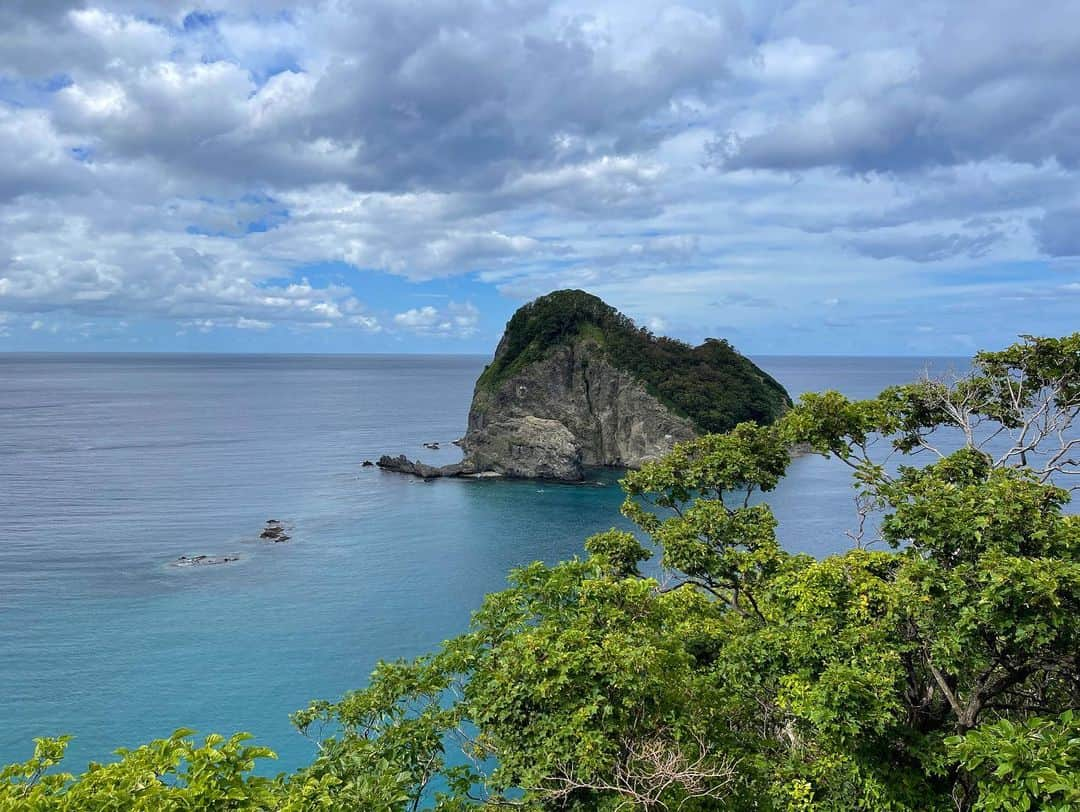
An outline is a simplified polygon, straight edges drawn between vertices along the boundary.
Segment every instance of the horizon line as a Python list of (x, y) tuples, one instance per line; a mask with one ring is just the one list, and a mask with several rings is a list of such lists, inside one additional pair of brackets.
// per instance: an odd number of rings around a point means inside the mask
[[(241, 352), (208, 350), (198, 351), (172, 350), (0, 350), (0, 357), (13, 356), (199, 356), (246, 357), (381, 357), (404, 356), (427, 357), (493, 357), (490, 353), (463, 352), (459, 353), (441, 352), (293, 352)], [(893, 353), (837, 353), (739, 352), (749, 357), (846, 358), (881, 358), (952, 359), (973, 357), (968, 355)]]

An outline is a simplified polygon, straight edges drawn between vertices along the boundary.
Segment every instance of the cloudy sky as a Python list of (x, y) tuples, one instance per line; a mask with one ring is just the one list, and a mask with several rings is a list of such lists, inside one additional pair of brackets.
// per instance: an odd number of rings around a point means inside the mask
[(1080, 328), (1080, 7), (1076, 1), (769, 0), (697, 3), (424, 0), (291, 2), (271, 0), (1, 0), (0, 10), (0, 350), (487, 351), (518, 304), (556, 287), (583, 287), (661, 332), (692, 340), (723, 335), (752, 353), (961, 354), (1006, 343), (1017, 333), (1063, 334)]

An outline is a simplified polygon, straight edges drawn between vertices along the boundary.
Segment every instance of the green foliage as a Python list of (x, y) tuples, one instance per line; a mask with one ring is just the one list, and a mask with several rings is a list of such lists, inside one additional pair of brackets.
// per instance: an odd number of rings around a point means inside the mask
[(47, 773), (62, 762), (70, 736), (61, 736), (54, 738), (36, 738), (33, 756), (25, 762), (8, 765), (0, 770), (0, 812), (19, 809), (46, 809), (45, 800), (56, 797), (74, 777), (67, 773)]
[(212, 733), (199, 745), (192, 737), (192, 731), (180, 729), (167, 739), (156, 740), (133, 750), (117, 750), (118, 760), (109, 764), (92, 764), (76, 779), (68, 774), (49, 775), (44, 772), (61, 762), (69, 738), (37, 739), (34, 757), (29, 762), (0, 770), (0, 810), (144, 810), (148, 812), (167, 812), (171, 810), (258, 810), (278, 808), (279, 786), (271, 780), (250, 774), (257, 760), (276, 757), (269, 749), (246, 744), (250, 736), (239, 734), (227, 739)]
[[(1071, 421), (1080, 411), (1080, 336), (1028, 340), (1001, 352), (979, 354), (974, 374), (953, 383), (922, 381), (855, 403), (835, 393), (809, 396), (772, 425), (738, 424), (729, 434), (700, 437), (624, 478), (624, 510), (641, 534), (612, 529), (586, 540), (587, 557), (552, 566), (536, 563), (512, 572), (507, 589), (487, 597), (467, 632), (417, 661), (380, 664), (367, 687), (335, 702), (318, 701), (293, 716), (299, 730), (320, 742), (316, 760), (295, 774), (271, 780), (251, 775), (254, 760), (272, 755), (237, 738), (195, 744), (185, 730), (74, 777), (56, 773), (67, 740), (39, 739), (33, 759), (0, 771), (0, 809), (71, 809), (462, 810), (511, 806), (525, 810), (1011, 810), (1080, 808), (1080, 731), (1072, 712), (1080, 703), (1080, 519), (1067, 513), (1070, 493), (1054, 481), (1075, 475)], [(819, 560), (785, 552), (777, 542), (775, 516), (756, 496), (773, 490), (788, 468), (790, 443), (803, 442), (852, 466), (860, 514), (882, 512), (879, 538), (854, 531), (852, 550)], [(893, 469), (872, 455), (876, 448), (932, 461)], [(949, 454), (934, 448), (935, 429), (954, 431), (962, 446)], [(656, 578), (641, 565), (659, 551)]]
[[(372, 676), (370, 688), (351, 693), (335, 704), (318, 700), (291, 717), (301, 733), (310, 734), (314, 728), (335, 731), (320, 742), (317, 759), (300, 773), (307, 781), (332, 788), (333, 809), (358, 809), (386, 812), (405, 809), (425, 795), (433, 778), (448, 769), (444, 756), (444, 738), (464, 720), (460, 705), (443, 703), (444, 694), (454, 686), (453, 645), (445, 653), (413, 662), (381, 663)], [(452, 784), (460, 779), (457, 773), (451, 773)]]
[(477, 385), (492, 391), (527, 365), (543, 359), (555, 347), (583, 336), (593, 339), (616, 367), (629, 371), (646, 385), (649, 391), (672, 410), (693, 420), (705, 432), (725, 432), (741, 422), (752, 420), (763, 424), (772, 422), (790, 406), (790, 399), (781, 385), (723, 340), (709, 339), (697, 348), (670, 338), (655, 336), (594, 296), (578, 290), (562, 290), (543, 296), (519, 309), (511, 319), (494, 362), (484, 372)]
[(950, 750), (978, 784), (980, 791), (974, 810), (1020, 810), (1039, 809), (1048, 812), (1064, 812), (1080, 808), (1080, 724), (1070, 709), (1054, 720), (1036, 716), (1018, 722), (1002, 719), (946, 741)]

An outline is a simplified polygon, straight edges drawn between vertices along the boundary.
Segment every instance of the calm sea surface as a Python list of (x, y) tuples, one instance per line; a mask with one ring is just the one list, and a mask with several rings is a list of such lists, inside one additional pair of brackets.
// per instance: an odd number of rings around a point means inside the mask
[[(578, 554), (587, 534), (625, 523), (617, 512), (622, 497), (611, 474), (590, 485), (448, 480), (427, 483), (360, 466), (388, 451), (441, 463), (457, 458), (449, 443), (462, 434), (473, 384), (486, 357), (0, 355), (0, 719), (0, 764), (29, 756), (33, 736), (73, 733), (69, 770), (186, 725), (202, 732), (247, 730), (281, 755), (275, 768), (292, 769), (311, 757), (311, 745), (291, 728), (286, 716), (313, 698), (332, 698), (364, 684), (376, 660), (415, 656), (462, 630), (485, 593), (501, 588), (508, 569), (539, 559), (552, 562)], [(789, 476), (769, 499), (780, 520), (780, 536), (789, 549), (823, 556), (850, 546), (842, 531), (854, 514), (846, 467), (814, 456), (795, 460)], [(767, 357), (756, 359), (794, 394), (830, 387), (859, 398), (918, 376), (929, 364), (939, 372), (963, 362), (905, 358)], [(193, 554), (238, 554), (239, 563), (179, 570), (168, 563)], [(293, 524), (292, 542), (272, 546), (256, 538), (270, 517)], [(421, 445), (440, 440), (446, 450), (432, 453)]]

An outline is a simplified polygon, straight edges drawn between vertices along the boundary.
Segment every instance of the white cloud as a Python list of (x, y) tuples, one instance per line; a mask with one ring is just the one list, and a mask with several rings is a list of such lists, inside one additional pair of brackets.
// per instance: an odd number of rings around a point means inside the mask
[(394, 322), (401, 327), (412, 330), (425, 330), (436, 326), (441, 318), (438, 310), (431, 306), (425, 306), (421, 308), (414, 308), (394, 315)]
[(480, 314), (478, 309), (469, 302), (462, 304), (450, 302), (444, 310), (429, 305), (418, 308), (413, 308), (397, 314), (393, 318), (394, 324), (400, 329), (420, 335), (465, 338), (475, 334), (478, 328)]
[(268, 321), (239, 317), (236, 321), (236, 327), (240, 329), (267, 330), (272, 327), (272, 323)]
[(829, 45), (809, 43), (795, 37), (788, 37), (763, 43), (743, 65), (737, 65), (736, 70), (745, 77), (756, 81), (785, 83), (810, 81), (820, 77), (837, 55), (836, 49)]

